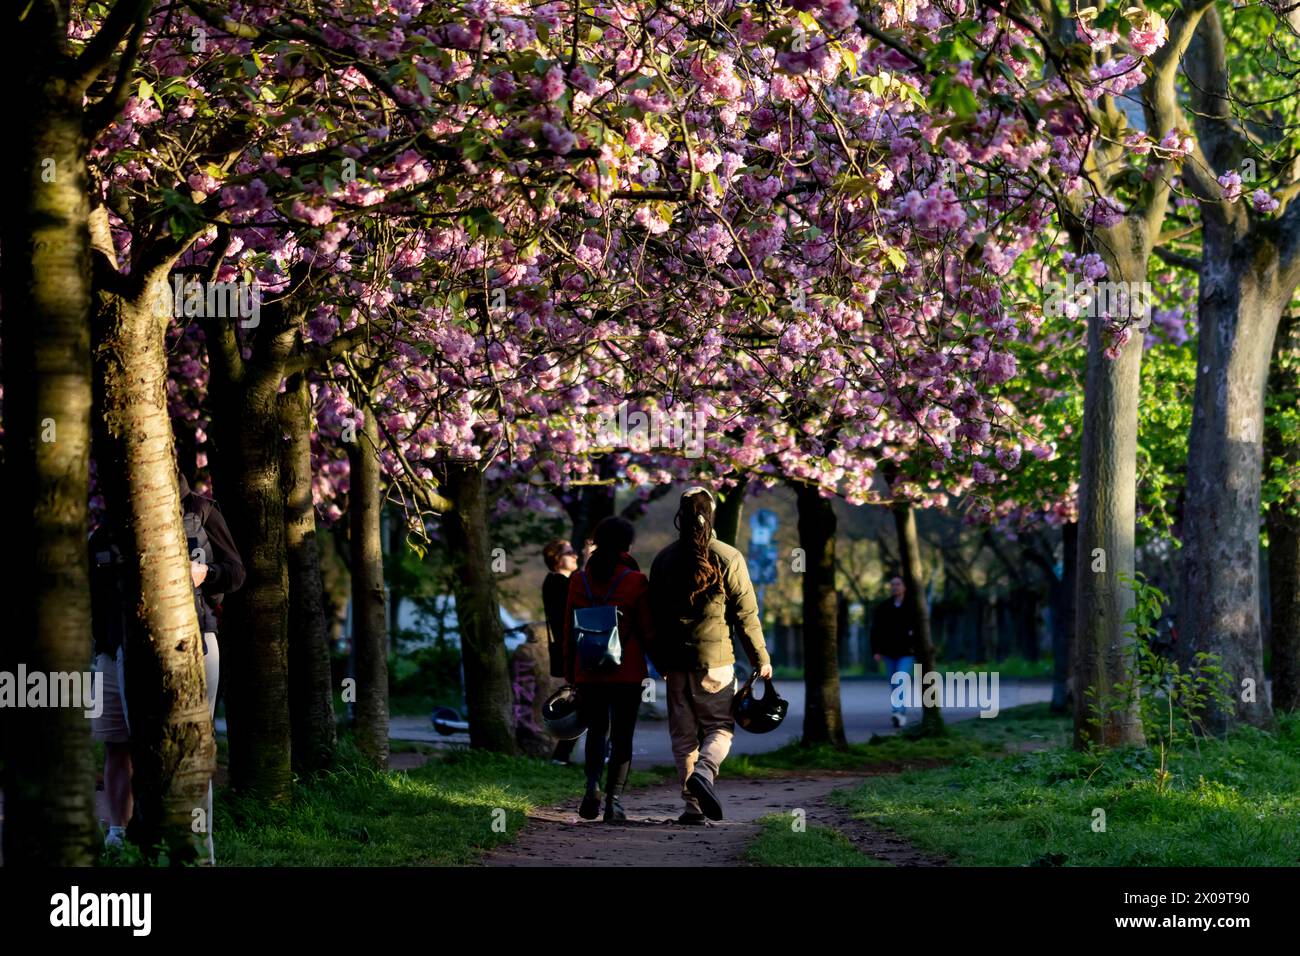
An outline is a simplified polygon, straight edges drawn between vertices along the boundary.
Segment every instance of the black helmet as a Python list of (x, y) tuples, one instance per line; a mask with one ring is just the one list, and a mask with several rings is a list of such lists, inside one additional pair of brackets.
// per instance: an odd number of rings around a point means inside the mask
[(788, 710), (789, 702), (780, 697), (771, 680), (766, 678), (764, 696), (760, 699), (753, 696), (753, 687), (760, 673), (755, 669), (734, 698), (732, 704), (732, 713), (738, 725), (743, 729), (752, 733), (762, 734), (774, 730), (783, 722)]
[(543, 721), (548, 731), (560, 740), (576, 740), (588, 728), (580, 709), (577, 689), (571, 685), (566, 685), (548, 698), (542, 709)]

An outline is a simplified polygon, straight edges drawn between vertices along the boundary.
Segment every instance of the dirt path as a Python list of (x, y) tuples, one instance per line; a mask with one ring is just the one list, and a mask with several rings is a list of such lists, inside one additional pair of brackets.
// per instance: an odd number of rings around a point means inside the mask
[(727, 818), (708, 827), (686, 827), (674, 822), (682, 809), (679, 789), (674, 784), (625, 793), (623, 803), (630, 820), (623, 826), (584, 821), (577, 816), (578, 796), (563, 806), (543, 808), (533, 813), (515, 842), (484, 855), (483, 864), (489, 866), (743, 866), (745, 850), (759, 833), (759, 818), (803, 809), (810, 824), (836, 827), (853, 841), (863, 853), (901, 865), (943, 865), (943, 861), (926, 855), (898, 837), (851, 818), (848, 812), (826, 800), (832, 791), (859, 783), (861, 776), (838, 775), (789, 777), (772, 779), (721, 779), (717, 785)]

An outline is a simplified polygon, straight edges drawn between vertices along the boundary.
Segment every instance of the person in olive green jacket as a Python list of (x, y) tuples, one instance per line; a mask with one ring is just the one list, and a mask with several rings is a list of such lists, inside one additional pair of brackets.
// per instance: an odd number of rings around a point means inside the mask
[(696, 825), (723, 818), (723, 811), (713, 784), (730, 747), (735, 726), (730, 707), (736, 690), (732, 633), (734, 628), (753, 667), (765, 678), (773, 673), (762, 632), (755, 595), (744, 558), (735, 548), (717, 540), (713, 530), (714, 504), (711, 493), (695, 486), (683, 493), (675, 521), (681, 537), (658, 553), (651, 567), (649, 591), (656, 641), (650, 657), (666, 680), (669, 730), (686, 808), (678, 822)]

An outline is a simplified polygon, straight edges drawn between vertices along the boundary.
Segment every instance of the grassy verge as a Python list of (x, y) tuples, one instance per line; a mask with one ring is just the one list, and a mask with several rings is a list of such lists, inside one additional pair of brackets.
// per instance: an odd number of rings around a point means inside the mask
[(850, 840), (836, 829), (819, 826), (809, 826), (800, 832), (793, 828), (791, 818), (780, 814), (760, 819), (763, 830), (746, 851), (746, 860), (754, 865), (781, 867), (889, 867), (889, 863), (871, 858), (860, 852)]
[[(1276, 734), (1243, 728), (1224, 740), (1208, 740), (1171, 758), (1172, 777), (1163, 790), (1156, 785), (1157, 755), (1147, 750), (1125, 749), (1098, 756), (1076, 753), (1063, 746), (996, 759), (969, 758), (947, 768), (874, 778), (842, 798), (855, 815), (894, 830), (921, 848), (945, 854), (961, 865), (1227, 866), (1295, 865), (1300, 862), (1300, 717), (1284, 717)], [(968, 721), (955, 732), (997, 739), (996, 721)]]
[(765, 754), (730, 757), (725, 765), (725, 774), (746, 777), (762, 777), (775, 771), (794, 772), (836, 771), (841, 772), (863, 772), (932, 766), (975, 757), (992, 757), (1028, 747), (1041, 748), (1069, 743), (1069, 726), (1065, 719), (1051, 715), (1047, 704), (1036, 704), (1004, 710), (995, 718), (978, 718), (951, 723), (942, 737), (918, 737), (915, 726), (900, 734), (885, 737), (875, 736), (868, 743), (852, 744), (842, 751), (826, 746), (805, 748), (796, 743)]
[[(1032, 661), (1022, 656), (1012, 655), (1000, 661), (976, 663), (956, 660), (940, 660), (937, 665), (941, 671), (972, 671), (976, 672), (997, 671), (1002, 679), (1051, 680), (1054, 663), (1048, 658)], [(862, 663), (841, 667), (839, 671), (841, 678), (885, 679), (883, 665), (873, 660)], [(782, 665), (774, 668), (774, 677), (783, 680), (803, 680), (804, 672), (801, 667)]]
[[(363, 768), (353, 759), (341, 770), (299, 785), (292, 806), (271, 809), (253, 800), (232, 798), (219, 791), (215, 832), (218, 863), (228, 866), (357, 866), (465, 865), (474, 863), (482, 851), (513, 839), (532, 807), (579, 800), (583, 777), (580, 769), (555, 767), (545, 761), (468, 751), (449, 753), (415, 770), (384, 774)], [(659, 781), (657, 776), (635, 771), (629, 784), (642, 785)]]

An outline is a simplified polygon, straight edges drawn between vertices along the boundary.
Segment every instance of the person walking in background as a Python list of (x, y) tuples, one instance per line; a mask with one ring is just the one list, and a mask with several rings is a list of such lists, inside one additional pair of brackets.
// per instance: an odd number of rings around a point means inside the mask
[[(178, 469), (178, 482), (182, 508), (182, 519), (187, 539), (187, 549), (191, 558), (191, 574), (204, 651), (206, 689), (210, 718), (214, 718), (220, 679), (220, 654), (218, 642), (221, 603), (225, 595), (238, 590), (244, 582), (246, 574), (244, 565), (215, 499), (192, 492), (185, 474)], [(212, 785), (210, 781), (206, 799), (206, 848), (209, 865), (215, 864), (212, 830), (214, 814)]]
[[(597, 525), (593, 537), (595, 547), (583, 570), (570, 576), (565, 623), (564, 657), (566, 678), (579, 689), (579, 702), (587, 727), (585, 753), (586, 789), (578, 813), (584, 819), (595, 819), (600, 810), (600, 778), (606, 755), (606, 736), (610, 741), (605, 797), (604, 822), (618, 822), (627, 819), (620, 798), (630, 772), (633, 739), (644, 680), (648, 677), (644, 653), (653, 645), (653, 631), (647, 601), (648, 583), (629, 551), (635, 535), (632, 523), (620, 517), (607, 517)], [(574, 625), (574, 610), (611, 605), (619, 609), (617, 629), (621, 650), (618, 663), (602, 670), (583, 666)]]
[(105, 846), (122, 847), (125, 840), (125, 829), (133, 814), (132, 766), (129, 742), (129, 727), (125, 696), (124, 648), (130, 623), (128, 612), (129, 604), (123, 586), (123, 557), (109, 524), (105, 521), (89, 537), (93, 671), (103, 675), (101, 712), (92, 722), (92, 738), (104, 745), (103, 779), (108, 812)]
[[(104, 674), (104, 705), (92, 728), (93, 738), (105, 744), (104, 787), (108, 799), (110, 815), (106, 845), (121, 846), (132, 811), (130, 733), (125, 696), (125, 675), (131, 664), (123, 651), (128, 620), (120, 573), (122, 557), (106, 525), (91, 536), (92, 578), (92, 628), (96, 653), (95, 668)], [(214, 499), (192, 493), (185, 475), (178, 470), (178, 486), (196, 610), (203, 645), (206, 689), (210, 717), (214, 717), (219, 687), (220, 653), (217, 638), (220, 604), (225, 594), (239, 589), (245, 580), (245, 569), (223, 517)], [(208, 865), (215, 863), (212, 835), (213, 795), (210, 782), (206, 799), (205, 849)]]
[[(906, 587), (901, 577), (895, 576), (889, 582), (890, 596), (874, 609), (870, 638), (871, 647), (875, 661), (884, 663), (891, 690), (895, 685), (895, 676), (901, 673), (911, 674), (916, 653), (917, 625), (915, 614), (911, 606), (906, 600)], [(907, 724), (907, 704), (895, 704), (891, 693), (891, 722), (896, 728)]]
[(657, 554), (651, 568), (650, 597), (657, 640), (650, 656), (666, 681), (669, 728), (685, 809), (678, 822), (696, 826), (724, 817), (714, 785), (721, 765), (729, 752), (734, 731), (731, 707), (736, 688), (732, 634), (734, 628), (752, 666), (765, 679), (773, 672), (760, 625), (755, 594), (743, 556), (736, 549), (716, 539), (713, 527), (714, 499), (706, 488), (694, 487), (683, 493), (674, 521), (680, 538)]
[[(578, 558), (570, 542), (562, 539), (556, 539), (547, 544), (542, 551), (548, 572), (542, 586), (543, 602), (548, 635), (549, 671), (551, 678), (565, 679), (564, 651), (563, 646), (566, 629), (565, 616), (567, 606), (570, 576), (578, 567)], [(576, 739), (558, 741), (552, 757), (553, 764), (568, 765), (576, 743)]]

